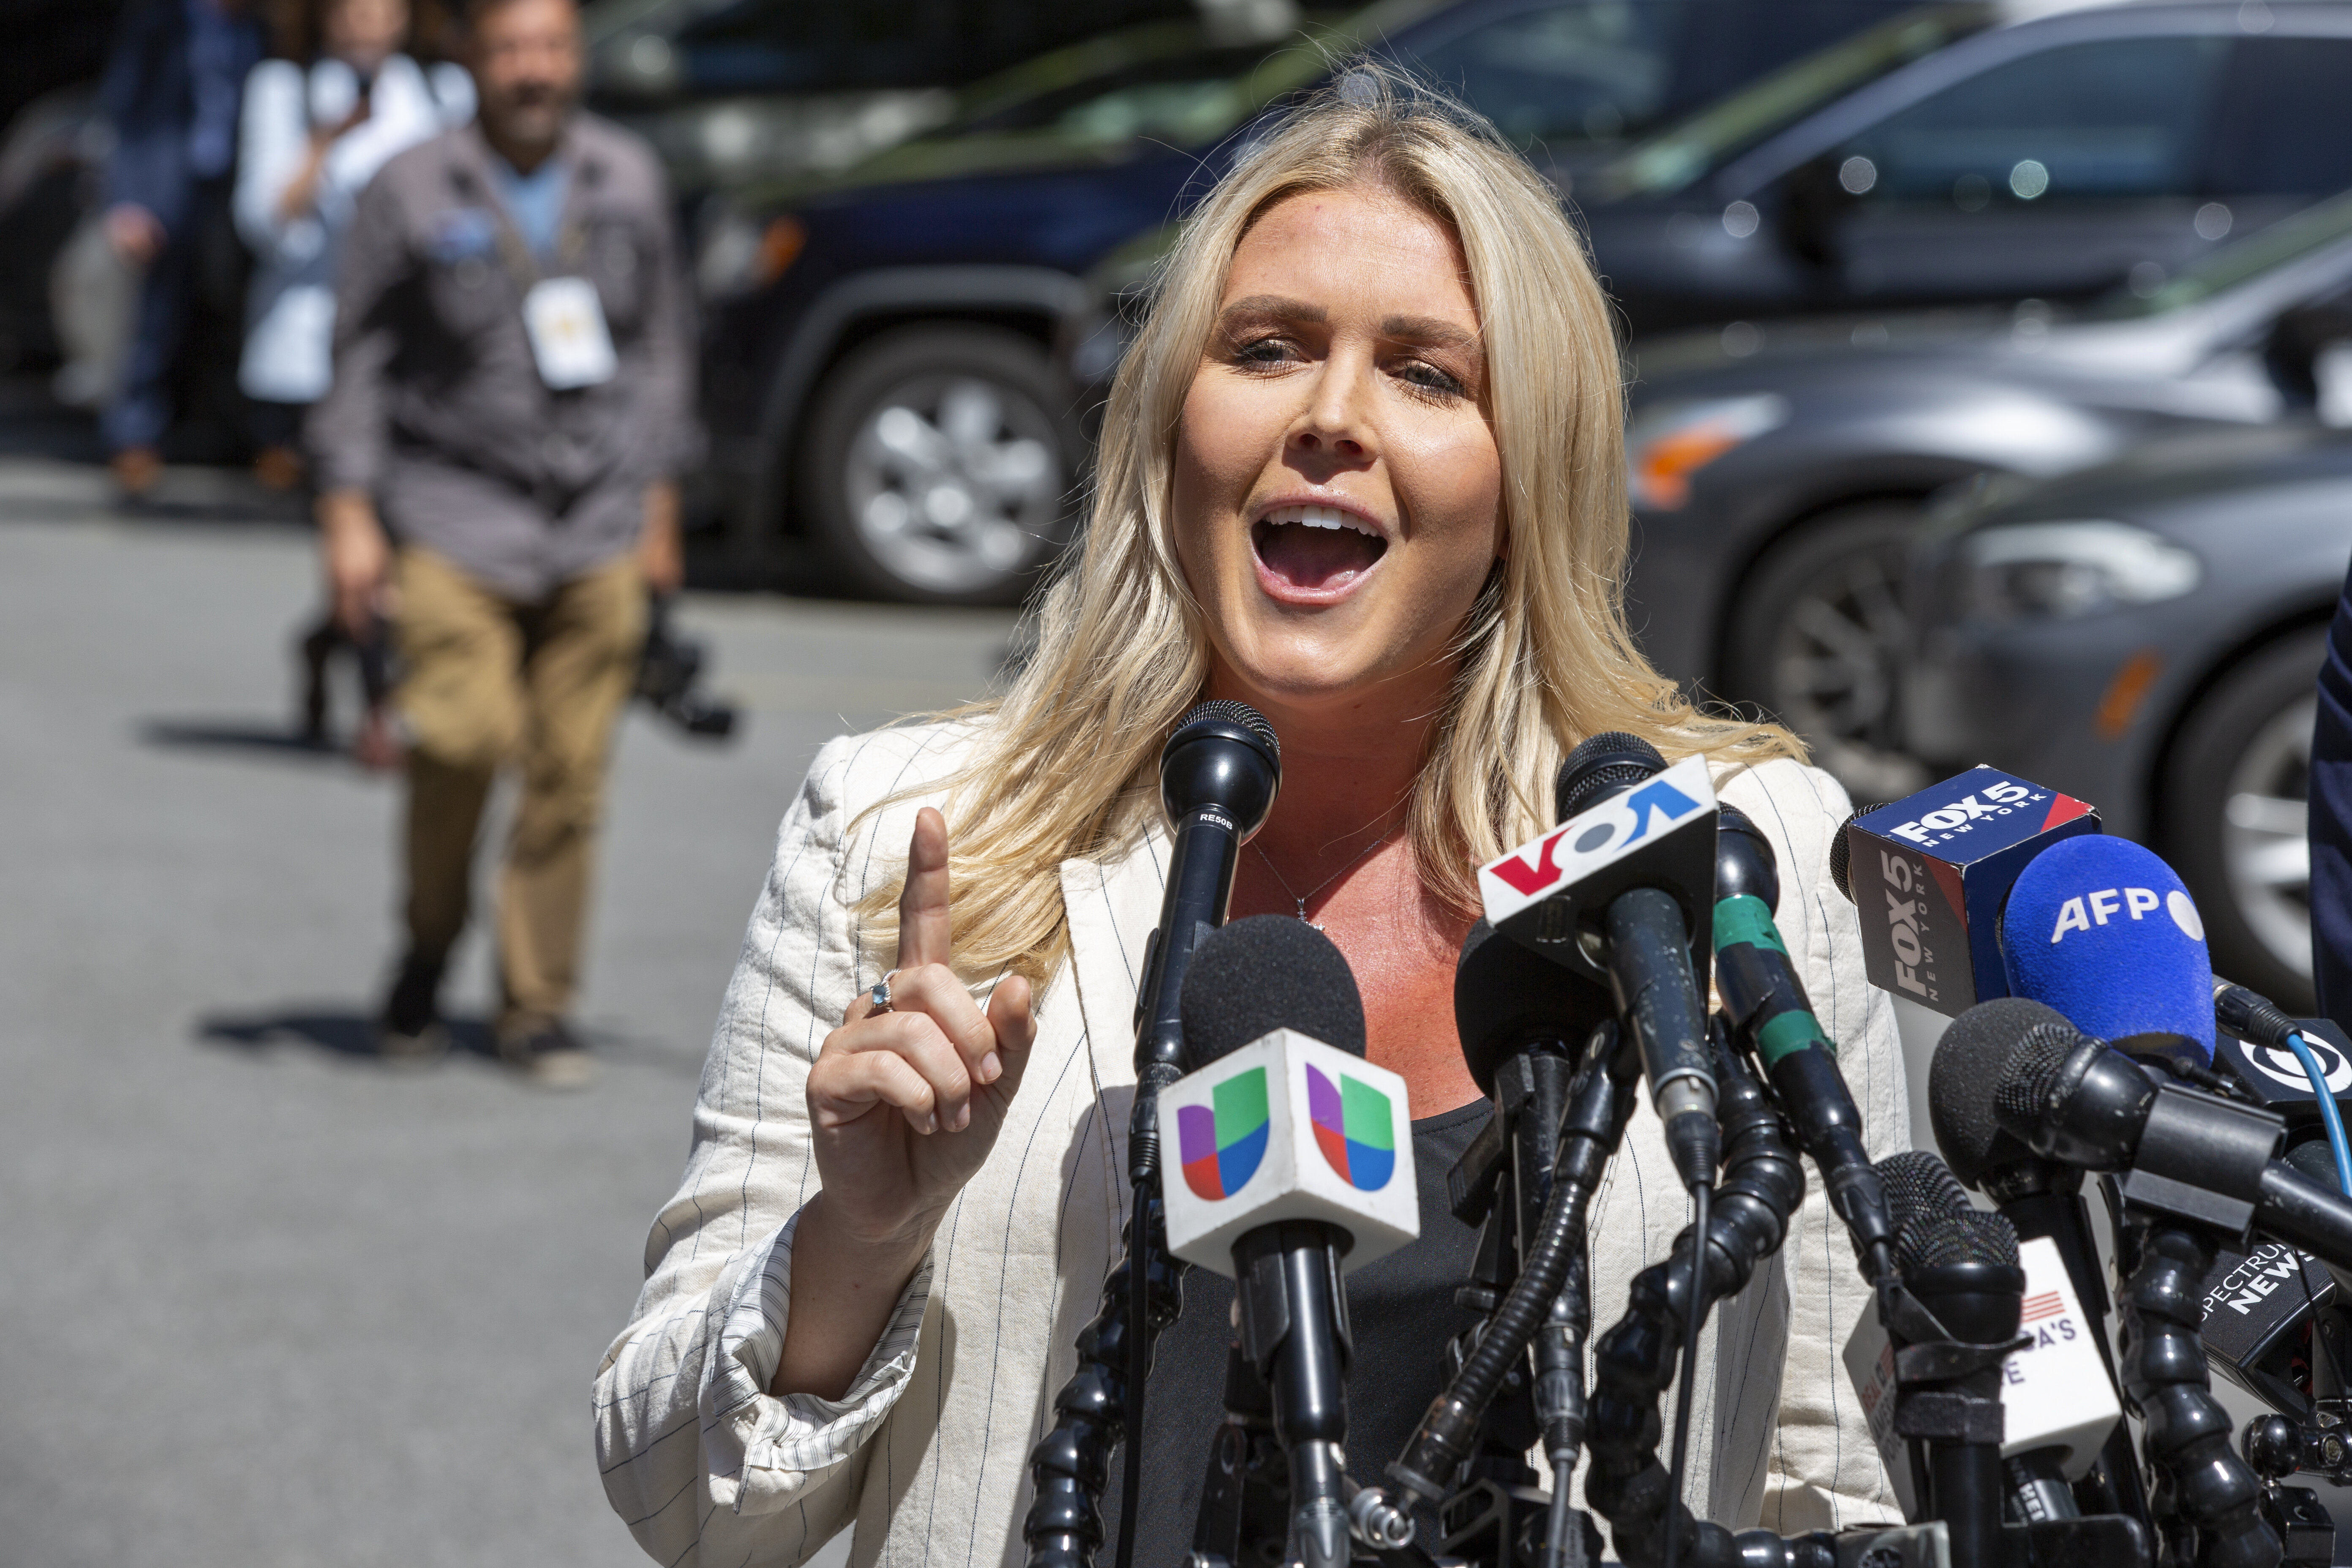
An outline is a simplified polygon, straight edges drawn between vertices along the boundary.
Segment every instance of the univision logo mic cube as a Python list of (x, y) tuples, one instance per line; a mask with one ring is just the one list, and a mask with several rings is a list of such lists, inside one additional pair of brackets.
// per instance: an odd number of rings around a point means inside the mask
[(1955, 1018), (1978, 1002), (2011, 994), (1999, 941), (2000, 916), (2011, 888), (2026, 865), (2052, 842), (2101, 829), (2095, 808), (2080, 800), (1981, 765), (1854, 819), (1847, 828), (1848, 885), (1857, 908), (1868, 979), (1874, 985)]
[(1339, 1226), (1354, 1238), (1341, 1266), (1349, 1273), (1413, 1241), (1418, 1234), (1418, 1197), (1405, 1086), (1400, 1076), (1298, 1032), (1277, 1030), (1169, 1085), (1159, 1099), (1163, 1137), (1172, 1128), (1175, 1160), (1163, 1160), (1161, 1184), (1170, 1249), (1179, 1258), (1232, 1278), (1232, 1247), (1249, 1230), (1281, 1220), (1313, 1220)]

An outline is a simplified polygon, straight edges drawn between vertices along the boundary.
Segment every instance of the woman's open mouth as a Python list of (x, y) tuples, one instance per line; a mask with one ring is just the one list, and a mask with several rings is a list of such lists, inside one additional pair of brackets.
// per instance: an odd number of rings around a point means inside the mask
[(1263, 576), (1273, 585), (1305, 595), (1333, 595), (1342, 592), (1369, 571), (1385, 553), (1389, 542), (1372, 525), (1352, 513), (1331, 506), (1291, 505), (1274, 508), (1252, 526), (1252, 545)]

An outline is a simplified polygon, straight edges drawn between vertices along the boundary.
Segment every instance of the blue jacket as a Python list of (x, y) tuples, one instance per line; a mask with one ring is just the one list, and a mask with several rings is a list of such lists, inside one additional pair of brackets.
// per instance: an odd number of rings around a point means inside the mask
[(2318, 681), (2317, 711), (2308, 783), (2311, 912), (2316, 990), (2320, 1013), (2343, 1026), (2352, 1027), (2352, 576), (2348, 576), (2331, 626), (2327, 653)]
[[(205, 95), (227, 94), (226, 132), (232, 152), (236, 132), (235, 102), (246, 75), (262, 56), (262, 31), (250, 16), (226, 16), (218, 47), (201, 61), (193, 58), (190, 5), (209, 0), (132, 0), (121, 17), (100, 90), (99, 106), (115, 132), (116, 145), (107, 171), (106, 205), (134, 204), (150, 211), (176, 237), (188, 217), (193, 188), (201, 176), (191, 162), (192, 136), (197, 126), (199, 100)], [(210, 174), (226, 174), (225, 164)]]

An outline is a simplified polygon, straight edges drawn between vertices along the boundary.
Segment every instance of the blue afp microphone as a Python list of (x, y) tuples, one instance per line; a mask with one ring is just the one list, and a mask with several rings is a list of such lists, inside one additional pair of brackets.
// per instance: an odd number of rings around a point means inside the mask
[(2126, 839), (2086, 834), (2046, 846), (2017, 876), (2001, 915), (1999, 936), (2011, 994), (2049, 1005), (2085, 1034), (2132, 1047), (2131, 1036), (2170, 1035), (2195, 1043), (2197, 1067), (2211, 1065), (2215, 1037), (2212, 973), (2200, 917), (2182, 880), (2157, 854)]

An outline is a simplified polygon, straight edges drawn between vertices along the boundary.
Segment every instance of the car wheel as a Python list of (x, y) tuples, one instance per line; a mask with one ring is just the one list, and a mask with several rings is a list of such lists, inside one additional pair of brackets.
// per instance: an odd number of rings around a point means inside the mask
[(2282, 639), (2251, 657), (2206, 693), (2184, 721), (2163, 779), (2165, 847), (2200, 906), (2216, 972), (2273, 997), (2291, 1013), (2306, 1016), (2315, 1008), (2309, 904), (2310, 863), (2306, 833), (2308, 782), (2317, 673), (2325, 659), (2326, 633), (2316, 629)]
[(1726, 634), (1725, 688), (1733, 698), (1759, 706), (1800, 734), (1812, 750), (1814, 762), (1836, 776), (1857, 798), (1898, 799), (1930, 782), (1926, 769), (1903, 751), (1898, 703), (1900, 663), (1911, 627), (1900, 594), (1905, 556), (1920, 513), (1909, 503), (1863, 504), (1828, 513), (1768, 550), (1743, 581)]
[(1016, 604), (1068, 535), (1069, 507), (1081, 447), (1045, 351), (1014, 332), (982, 327), (931, 326), (904, 329), (876, 339), (846, 357), (819, 388), (797, 463), (804, 520), (821, 550), (854, 592), (898, 601), (976, 605)]

